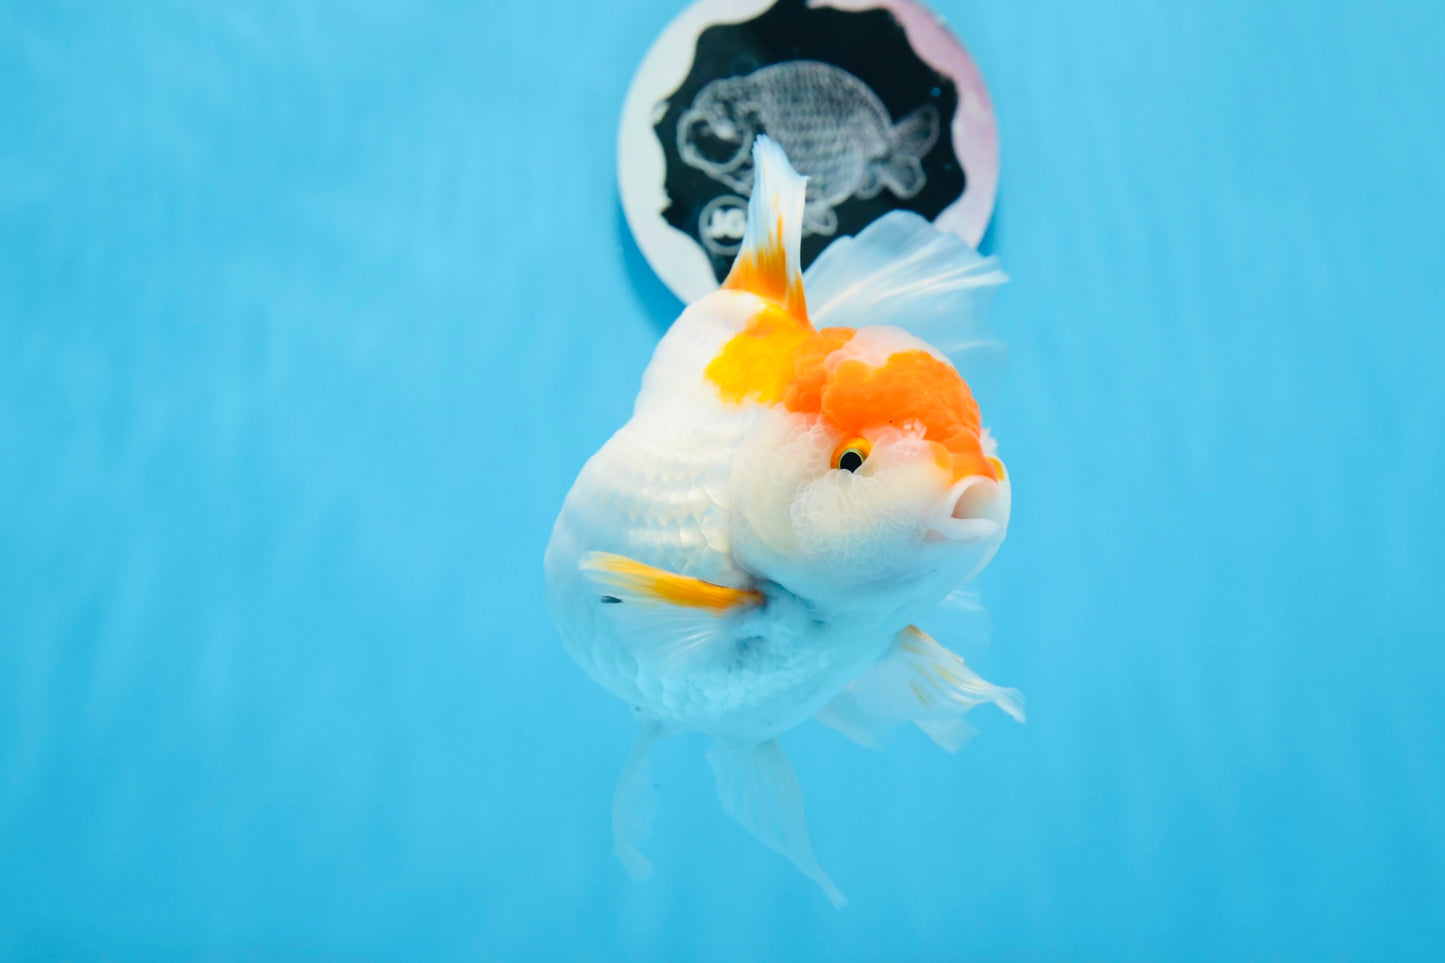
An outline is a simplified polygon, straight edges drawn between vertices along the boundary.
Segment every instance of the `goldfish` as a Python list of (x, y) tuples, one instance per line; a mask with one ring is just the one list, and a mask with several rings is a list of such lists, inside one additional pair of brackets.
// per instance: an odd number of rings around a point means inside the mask
[(839, 67), (816, 61), (789, 61), (760, 68), (747, 76), (716, 79), (701, 89), (680, 119), (677, 130), (679, 154), (683, 161), (743, 194), (749, 192), (754, 171), (749, 161), (753, 139), (766, 133), (808, 177), (803, 231), (810, 234), (833, 235), (837, 228), (836, 207), (851, 198), (870, 199), (886, 188), (901, 199), (912, 199), (927, 183), (921, 160), (936, 143), (941, 125), (938, 111), (931, 103), (919, 106), (894, 125), (883, 102), (862, 80)]
[(629, 705), (642, 727), (611, 800), (614, 852), (635, 879), (650, 876), (653, 865), (642, 852), (654, 806), (649, 750), (665, 735), (694, 730), (712, 738), (708, 754), (722, 808), (761, 841), (788, 858), (839, 907), (846, 901), (812, 851), (798, 782), (778, 738), (813, 716), (864, 746), (879, 748), (895, 729), (911, 723), (952, 752), (969, 732), (963, 714), (988, 702), (1023, 722), (1021, 695), (983, 680), (956, 654), (917, 627), (986, 566), (1004, 540), (1011, 511), (1011, 481), (959, 365), (998, 346), (983, 317), (989, 296), (1006, 278), (996, 263), (912, 212), (895, 211), (825, 249), (804, 277), (798, 260), (807, 186), (776, 142), (759, 136), (743, 243), (724, 285), (690, 305), (663, 336), (646, 370), (631, 418), (583, 466), (556, 519), (544, 560), (549, 612), (570, 655), (591, 678)]

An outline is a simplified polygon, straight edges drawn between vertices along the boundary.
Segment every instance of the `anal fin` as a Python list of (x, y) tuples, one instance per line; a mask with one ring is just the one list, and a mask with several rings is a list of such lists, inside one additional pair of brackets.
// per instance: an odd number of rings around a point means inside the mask
[(652, 747), (664, 734), (661, 726), (650, 722), (639, 735), (619, 778), (612, 802), (614, 853), (634, 880), (641, 881), (651, 877), (653, 865), (640, 851), (639, 844), (650, 836), (656, 809), (656, 788), (648, 756)]
[(818, 884), (835, 907), (841, 908), (848, 901), (818, 863), (809, 838), (800, 785), (778, 741), (774, 739), (758, 744), (744, 744), (718, 740), (708, 752), (707, 757), (714, 771), (722, 807), (759, 840), (791, 860), (803, 874)]

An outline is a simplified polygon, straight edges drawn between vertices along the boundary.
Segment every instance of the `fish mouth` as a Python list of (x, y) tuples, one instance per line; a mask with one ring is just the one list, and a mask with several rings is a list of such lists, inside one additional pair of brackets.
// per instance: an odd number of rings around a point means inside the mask
[(954, 484), (944, 501), (944, 511), (931, 527), (929, 537), (953, 542), (977, 542), (1001, 537), (1006, 528), (1010, 510), (1010, 499), (1007, 483), (999, 483), (986, 476), (970, 476)]

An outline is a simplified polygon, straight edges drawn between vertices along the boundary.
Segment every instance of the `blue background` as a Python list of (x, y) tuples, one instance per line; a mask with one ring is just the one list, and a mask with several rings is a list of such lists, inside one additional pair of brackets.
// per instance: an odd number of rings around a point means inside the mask
[(1012, 365), (986, 409), (1016, 480), (1012, 537), (984, 580), (995, 641), (968, 655), (984, 675), (1028, 694), (1028, 725), (980, 709), (980, 738), (954, 758), (913, 734), (874, 755), (811, 723), (788, 737), (821, 859), (854, 902), (845, 912), (719, 812), (697, 738), (663, 744), (655, 881), (634, 886), (610, 855), (608, 797), (634, 732), (625, 710), (572, 666), (544, 615), (540, 558), (556, 508), (580, 464), (626, 416), (651, 348), (677, 308), (626, 238), (615, 189), (615, 127), (631, 72), (677, 2), (0, 3), (0, 956), (19, 958), (563, 958), (776, 959), (1425, 957), (1445, 946), (1445, 786), (1441, 580), (1445, 573), (1445, 332), (1441, 323), (1445, 8), (1436, 3), (936, 3), (972, 49), (991, 87), (1001, 128), (1004, 184), (990, 245), (1015, 279), (995, 302)]

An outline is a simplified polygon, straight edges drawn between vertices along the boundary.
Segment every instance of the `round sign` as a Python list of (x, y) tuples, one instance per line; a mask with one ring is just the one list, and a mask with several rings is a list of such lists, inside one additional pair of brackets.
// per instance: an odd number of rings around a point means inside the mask
[(664, 29), (639, 66), (626, 99), (619, 135), (619, 186), (627, 222), (649, 263), (674, 293), (688, 303), (719, 286), (741, 242), (752, 178), (751, 149), (756, 136), (766, 134), (783, 148), (793, 165), (809, 178), (801, 248), (805, 267), (837, 236), (852, 235), (891, 209), (912, 209), (977, 247), (992, 213), (997, 187), (997, 136), (990, 102), (979, 71), (959, 41), (936, 16), (915, 0), (698, 0)]

